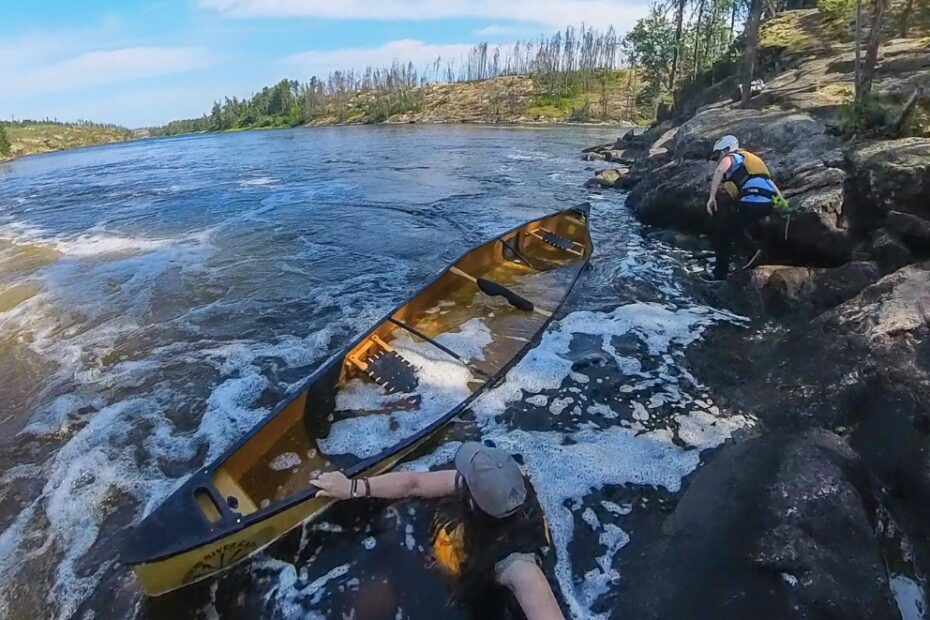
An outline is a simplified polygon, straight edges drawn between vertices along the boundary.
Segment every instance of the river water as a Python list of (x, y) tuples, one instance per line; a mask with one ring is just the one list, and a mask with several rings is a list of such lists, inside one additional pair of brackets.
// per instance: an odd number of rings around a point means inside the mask
[(616, 137), (611, 128), (520, 128), (403, 126), (288, 130), (160, 139), (33, 157), (0, 168), (0, 582), (0, 615), (4, 618), (424, 618), (465, 616), (446, 605), (448, 589), (430, 560), (426, 530), (436, 504), (422, 501), (345, 503), (227, 574), (158, 599), (146, 600), (117, 555), (124, 534), (196, 469), (256, 423), (291, 387), (463, 251), (524, 221), (586, 200), (591, 202), (595, 256), (560, 315), (529, 356), (404, 467), (422, 469), (447, 463), (460, 441), (484, 437), (522, 456), (552, 527), (551, 576), (567, 612), (578, 619), (622, 613), (623, 549), (633, 538), (652, 536), (642, 517), (652, 506), (673, 503), (685, 478), (699, 466), (701, 454), (753, 422), (717, 408), (712, 394), (689, 369), (683, 353), (709, 328), (742, 326), (740, 317), (703, 305), (690, 292), (695, 259), (645, 237), (617, 192), (592, 192), (581, 187), (592, 172), (578, 157), (580, 148)]

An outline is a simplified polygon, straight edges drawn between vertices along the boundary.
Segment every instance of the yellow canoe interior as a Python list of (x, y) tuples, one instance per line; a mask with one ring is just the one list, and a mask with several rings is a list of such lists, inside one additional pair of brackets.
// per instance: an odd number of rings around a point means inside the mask
[[(500, 377), (546, 327), (552, 312), (560, 307), (592, 252), (585, 209), (572, 209), (529, 223), (469, 252), (449, 269), (318, 372), (298, 392), (230, 451), (197, 474), (138, 526), (124, 548), (123, 561), (133, 565), (147, 594), (160, 594), (229, 567), (322, 510), (326, 503), (314, 497), (309, 480), (318, 473), (338, 469), (350, 474), (379, 472), (394, 464), (485, 387)], [(379, 351), (392, 351), (411, 366), (418, 382), (411, 392), (391, 394), (366, 374), (366, 361)], [(494, 281), (533, 303), (533, 312), (515, 308), (502, 297), (485, 294), (473, 279)], [(181, 534), (165, 540), (168, 531)]]

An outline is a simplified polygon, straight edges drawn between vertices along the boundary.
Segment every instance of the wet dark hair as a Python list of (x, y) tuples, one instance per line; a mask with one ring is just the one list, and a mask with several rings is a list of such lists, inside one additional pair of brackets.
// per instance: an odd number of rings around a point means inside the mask
[(465, 483), (456, 500), (459, 504), (460, 521), (464, 526), (464, 546), (466, 554), (460, 577), (456, 581), (453, 591), (453, 601), (467, 604), (475, 617), (486, 618), (504, 617), (503, 613), (512, 597), (495, 582), (495, 565), (513, 553), (527, 553), (539, 555), (541, 549), (549, 545), (545, 520), (535, 492), (529, 480), (524, 477), (527, 489), (527, 497), (523, 504), (512, 514), (502, 518), (496, 518), (481, 510), (474, 501)]

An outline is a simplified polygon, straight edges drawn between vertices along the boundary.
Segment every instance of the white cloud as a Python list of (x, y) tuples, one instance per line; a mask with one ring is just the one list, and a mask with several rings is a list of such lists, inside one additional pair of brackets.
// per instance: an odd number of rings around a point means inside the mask
[(498, 20), (537, 24), (546, 27), (561, 27), (582, 22), (604, 29), (612, 25), (619, 31), (625, 31), (632, 27), (636, 20), (647, 12), (647, 3), (641, 0), (332, 0), (200, 0), (200, 5), (234, 17), (311, 18), (357, 20), (434, 20), (464, 18)]
[(479, 37), (486, 37), (491, 38), (496, 37), (527, 38), (532, 38), (540, 33), (538, 30), (527, 26), (505, 25), (495, 23), (474, 31), (474, 34)]
[(472, 44), (430, 44), (422, 41), (405, 39), (390, 42), (378, 47), (368, 47), (348, 48), (324, 51), (308, 51), (283, 58), (281, 63), (292, 70), (301, 72), (303, 76), (324, 75), (334, 70), (343, 69), (359, 69), (369, 65), (380, 67), (389, 65), (395, 60), (405, 63), (411, 62), (419, 69), (435, 61), (437, 57), (442, 57), (444, 66), (449, 61), (458, 61), (466, 56), (472, 48)]
[(31, 66), (21, 67), (17, 71), (4, 76), (4, 87), (0, 94), (0, 101), (28, 98), (34, 95), (82, 90), (122, 82), (134, 81), (204, 68), (210, 64), (210, 57), (204, 50), (193, 48), (133, 47), (121, 49), (89, 52), (64, 60)]

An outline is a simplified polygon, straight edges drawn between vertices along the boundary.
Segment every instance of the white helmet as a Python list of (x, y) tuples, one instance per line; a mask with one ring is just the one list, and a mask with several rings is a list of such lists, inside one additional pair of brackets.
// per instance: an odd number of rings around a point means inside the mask
[(736, 152), (739, 148), (739, 141), (734, 135), (726, 135), (718, 140), (713, 147), (714, 152), (729, 153)]

